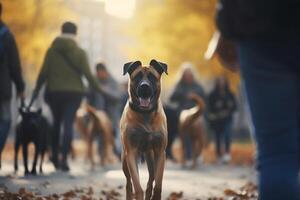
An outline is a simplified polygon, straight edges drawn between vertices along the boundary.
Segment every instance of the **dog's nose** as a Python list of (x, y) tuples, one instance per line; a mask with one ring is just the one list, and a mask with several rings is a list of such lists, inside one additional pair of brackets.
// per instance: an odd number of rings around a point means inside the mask
[(150, 84), (146, 81), (142, 81), (138, 87), (137, 89), (137, 93), (138, 97), (144, 98), (148, 98), (151, 97), (153, 92)]

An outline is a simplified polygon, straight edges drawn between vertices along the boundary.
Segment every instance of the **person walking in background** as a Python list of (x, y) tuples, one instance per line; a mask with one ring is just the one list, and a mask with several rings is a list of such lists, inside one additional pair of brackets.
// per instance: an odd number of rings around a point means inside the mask
[(7, 26), (4, 23), (2, 19), (2, 10), (3, 12), (1, 1), (0, 3), (0, 169), (1, 167), (1, 154), (4, 148), (9, 131), (11, 122), (11, 112), (10, 108), (12, 95), (12, 83), (14, 83), (16, 87), (17, 95), (23, 102), (24, 96), (25, 85), (23, 80), (18, 49), (16, 43), (14, 36)]
[[(73, 124), (76, 112), (86, 91), (86, 90), (82, 81), (82, 76), (86, 77), (90, 85), (98, 91), (101, 92), (105, 92), (105, 89), (100, 87), (99, 83), (94, 78), (90, 70), (86, 53), (78, 45), (75, 39), (77, 32), (77, 28), (75, 24), (71, 22), (65, 22), (62, 26), (62, 34), (56, 38), (47, 52), (39, 75), (37, 80), (36, 87), (34, 91), (31, 104), (37, 96), (41, 88), (44, 84), (46, 85), (45, 94), (45, 101), (49, 106), (54, 119), (52, 141), (52, 161), (56, 169), (60, 169), (64, 171), (69, 171), (69, 167), (67, 161), (67, 157), (70, 150), (71, 144), (73, 137)], [(62, 141), (60, 140), (61, 130), (63, 130), (63, 134)], [(61, 148), (61, 161), (59, 158)]]
[[(170, 102), (171, 104), (175, 104), (177, 116), (176, 117), (178, 120), (173, 120), (178, 122), (179, 121), (179, 115), (181, 111), (185, 109), (189, 109), (195, 106), (196, 105), (194, 101), (192, 101), (190, 97), (192, 94), (196, 94), (205, 99), (205, 93), (203, 88), (197, 80), (196, 81), (195, 74), (193, 64), (186, 62), (182, 64), (178, 83), (177, 83), (173, 92), (170, 97)], [(185, 139), (186, 153), (185, 151), (186, 158), (190, 159), (191, 157), (191, 144), (190, 139), (191, 138), (187, 137)], [(174, 137), (169, 132), (171, 138), (169, 139), (174, 139)], [(175, 113), (170, 111), (172, 110), (168, 110), (168, 113), (172, 113), (174, 114)], [(167, 147), (171, 148), (172, 143), (170, 142), (169, 146)], [(177, 123), (172, 126), (177, 126)], [(168, 152), (171, 149), (167, 149)], [(184, 134), (187, 136), (189, 134)], [(174, 118), (174, 116), (171, 117)], [(172, 107), (167, 107), (170, 108)], [(173, 127), (172, 130), (174, 129)]]
[[(224, 75), (216, 79), (215, 87), (208, 97), (208, 112), (207, 116), (210, 127), (214, 133), (215, 137), (215, 142), (217, 161), (227, 163), (231, 160), (230, 152), (231, 140), (232, 122), (232, 118), (233, 114), (236, 109), (236, 102), (235, 98), (233, 94), (230, 90), (228, 80)], [(223, 156), (222, 151), (222, 143), (224, 143), (224, 147), (225, 153)]]
[[(116, 154), (120, 156), (121, 152), (120, 134), (119, 127), (119, 122), (121, 114), (120, 110), (122, 93), (118, 83), (112, 76), (108, 71), (104, 63), (98, 63), (96, 66), (96, 78), (99, 84), (108, 91), (109, 95), (99, 93), (95, 89), (91, 88), (89, 96), (89, 103), (97, 109), (105, 111), (111, 120), (112, 122), (115, 139), (116, 149), (115, 148)], [(100, 137), (98, 146), (99, 148), (103, 147), (102, 140)]]
[(120, 109), (120, 113), (122, 113), (125, 107), (129, 96), (128, 93), (128, 81), (124, 81), (126, 82), (122, 82), (121, 85), (121, 101), (120, 99), (121, 104)]
[(180, 77), (178, 83), (177, 83), (173, 92), (170, 97), (170, 102), (173, 103), (177, 104), (178, 108), (178, 111), (181, 112), (182, 110), (191, 108), (191, 107), (195, 106), (195, 103), (189, 98), (190, 94), (194, 93), (205, 99), (205, 93), (203, 88), (200, 84), (195, 78), (195, 73), (193, 65), (187, 62), (182, 64)]
[[(295, 0), (279, 1), (271, 1), (245, 0), (241, 2), (228, 0), (220, 0), (217, 12), (217, 25), (222, 36), (218, 40), (218, 45), (210, 45), (210, 47), (216, 46), (216, 52), (219, 58), (226, 68), (237, 71), (240, 67), (250, 108), (254, 129), (257, 151), (257, 168), (259, 172), (258, 183), (259, 195), (259, 199), (264, 200), (280, 200), (284, 199), (295, 200), (300, 200), (299, 170), (300, 166), (300, 93), (300, 72), (299, 63), (300, 41), (299, 37), (300, 33), (299, 18), (300, 20), (300, 2)], [(217, 42), (212, 40), (212, 44)]]

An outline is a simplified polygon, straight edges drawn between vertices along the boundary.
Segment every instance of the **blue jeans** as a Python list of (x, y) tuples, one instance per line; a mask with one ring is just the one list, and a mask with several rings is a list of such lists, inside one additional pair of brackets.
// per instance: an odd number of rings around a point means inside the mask
[(288, 42), (275, 42), (271, 43), (265, 42), (243, 41), (239, 43), (239, 50), (242, 74), (248, 99), (256, 136), (257, 148), (257, 165), (259, 173), (259, 191), (261, 200), (300, 200), (300, 189), (298, 180), (299, 162), (300, 155), (299, 150), (300, 120), (300, 65), (300, 41)]
[[(77, 109), (80, 105), (83, 96), (79, 93), (73, 92), (54, 92), (48, 94), (48, 98), (47, 101), (50, 107), (53, 117), (54, 121), (53, 125), (52, 144), (52, 157), (54, 164), (58, 163), (59, 154), (61, 149), (62, 159), (63, 164), (67, 161), (67, 157), (70, 150), (74, 132), (73, 129), (73, 125)], [(61, 130), (63, 130), (62, 139), (62, 143), (60, 140)], [(60, 147), (61, 144), (61, 148)]]
[(6, 100), (8, 101), (4, 101), (0, 102), (0, 154), (1, 154), (3, 150), (9, 133), (11, 121), (11, 115), (10, 104), (10, 100)]

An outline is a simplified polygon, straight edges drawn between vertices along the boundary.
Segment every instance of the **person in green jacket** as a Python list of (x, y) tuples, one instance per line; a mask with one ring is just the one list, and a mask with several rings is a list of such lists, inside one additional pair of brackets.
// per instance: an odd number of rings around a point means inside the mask
[[(70, 171), (67, 161), (67, 157), (70, 150), (73, 137), (73, 124), (76, 112), (86, 91), (82, 78), (85, 77), (88, 81), (90, 85), (98, 91), (105, 94), (105, 92), (94, 78), (89, 67), (87, 56), (84, 50), (77, 45), (75, 38), (77, 32), (77, 28), (75, 24), (70, 22), (65, 22), (62, 27), (62, 34), (56, 38), (46, 53), (45, 59), (38, 77), (30, 106), (38, 95), (38, 94), (42, 86), (45, 85), (45, 101), (49, 106), (54, 120), (53, 124), (52, 147), (52, 161), (56, 169), (60, 169), (64, 171)], [(60, 141), (61, 135), (61, 130), (63, 130), (62, 135), (62, 141)]]

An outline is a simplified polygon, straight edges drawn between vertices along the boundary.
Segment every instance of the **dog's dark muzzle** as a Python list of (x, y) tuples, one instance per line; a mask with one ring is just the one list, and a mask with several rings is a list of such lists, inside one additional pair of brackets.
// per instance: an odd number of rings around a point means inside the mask
[(143, 98), (145, 99), (149, 98), (153, 95), (153, 91), (149, 83), (145, 81), (144, 81), (138, 86), (137, 91), (137, 95), (139, 98)]
[(153, 89), (151, 87), (150, 83), (149, 83), (146, 81), (142, 81), (137, 88), (137, 94), (139, 101), (140, 106), (145, 108), (149, 108), (149, 107), (151, 103), (151, 99), (153, 95)]

